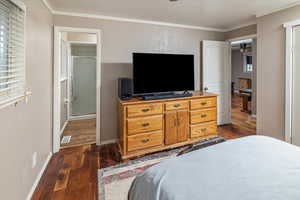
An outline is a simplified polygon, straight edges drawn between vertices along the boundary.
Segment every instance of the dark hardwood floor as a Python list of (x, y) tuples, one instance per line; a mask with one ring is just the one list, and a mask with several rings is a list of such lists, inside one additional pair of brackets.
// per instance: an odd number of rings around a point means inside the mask
[[(32, 200), (97, 200), (97, 169), (114, 165), (120, 163), (116, 144), (110, 144), (99, 147), (92, 145), (86, 145), (64, 149), (63, 149), (58, 153), (53, 156), (33, 196)], [(238, 98), (233, 98), (232, 119), (233, 124), (222, 126), (218, 128), (219, 135), (229, 139), (237, 138), (255, 134), (255, 119), (253, 119), (246, 113), (240, 112), (240, 102)]]

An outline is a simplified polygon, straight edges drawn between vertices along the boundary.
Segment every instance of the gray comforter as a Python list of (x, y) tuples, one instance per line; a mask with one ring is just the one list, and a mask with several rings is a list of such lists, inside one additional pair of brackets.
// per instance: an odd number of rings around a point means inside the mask
[(157, 165), (150, 168), (136, 178), (131, 187), (129, 195), (129, 200), (300, 200), (300, 148), (269, 137), (259, 136), (251, 136), (249, 137), (232, 140), (192, 152), (176, 158), (164, 161)]

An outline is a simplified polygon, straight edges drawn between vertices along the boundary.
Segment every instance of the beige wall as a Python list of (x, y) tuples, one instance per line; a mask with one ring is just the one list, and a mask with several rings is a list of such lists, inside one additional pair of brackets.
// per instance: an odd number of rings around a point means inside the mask
[(300, 6), (296, 7), (290, 8), (273, 14), (261, 17), (257, 19), (258, 27), (258, 75), (257, 77), (258, 81), (257, 86), (259, 99), (258, 100), (258, 130), (260, 134), (267, 135), (284, 140), (284, 103), (285, 73), (285, 32), (283, 27), (283, 23), (294, 20), (300, 19)]
[(257, 113), (257, 39), (255, 38), (252, 43), (252, 57), (253, 63), (252, 80), (252, 100), (251, 105), (252, 107), (251, 112), (252, 110), (252, 115), (256, 115)]
[[(46, 8), (40, 0), (24, 0), (27, 7), (26, 30), (26, 70), (28, 87), (32, 90), (32, 96), (27, 104), (21, 103), (16, 106), (7, 107), (0, 110), (1, 137), (0, 144), (0, 150), (1, 164), (0, 177), (1, 199), (18, 200), (24, 200), (32, 186), (51, 149), (51, 124), (52, 80), (52, 17)], [(38, 152), (37, 157), (37, 166), (33, 169), (31, 168), (32, 160), (31, 162), (33, 152)]]
[(62, 26), (101, 29), (102, 39), (101, 37), (102, 59), (102, 88), (101, 95), (102, 109), (101, 114), (102, 118), (101, 125), (101, 140), (103, 141), (117, 138), (117, 79), (120, 77), (132, 77), (132, 52), (156, 52), (179, 53), (184, 53), (195, 54), (196, 87), (199, 89), (200, 85), (200, 71), (199, 66), (200, 54), (200, 41), (205, 39), (210, 40), (224, 40), (224, 33), (211, 32), (205, 31), (187, 29), (145, 24), (134, 23), (113, 21), (88, 18), (62, 16), (54, 15), (54, 24), (58, 26)]
[(230, 31), (225, 33), (225, 38), (226, 40), (234, 38), (242, 37), (243, 36), (252, 35), (257, 33), (257, 25), (255, 24), (253, 25), (251, 25), (237, 29)]

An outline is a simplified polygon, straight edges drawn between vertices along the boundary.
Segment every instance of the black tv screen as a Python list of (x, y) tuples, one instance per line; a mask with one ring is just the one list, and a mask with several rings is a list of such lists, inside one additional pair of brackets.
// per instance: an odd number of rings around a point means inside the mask
[(133, 53), (133, 80), (134, 94), (138, 95), (140, 94), (161, 93), (166, 92), (185, 91), (189, 91), (194, 90), (194, 55), (172, 54), (163, 54), (141, 53)]

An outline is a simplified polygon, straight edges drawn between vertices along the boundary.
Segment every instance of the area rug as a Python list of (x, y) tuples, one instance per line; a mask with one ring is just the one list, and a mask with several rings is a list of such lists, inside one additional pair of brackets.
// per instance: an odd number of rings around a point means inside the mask
[(159, 163), (164, 160), (176, 157), (189, 152), (225, 141), (225, 139), (221, 137), (217, 137), (205, 140), (204, 140), (191, 145), (171, 150), (153, 154), (146, 156), (117, 165), (111, 167), (105, 168), (98, 170), (98, 188), (99, 200), (127, 200), (127, 196), (132, 182), (137, 175), (143, 172), (150, 167), (155, 165)]

